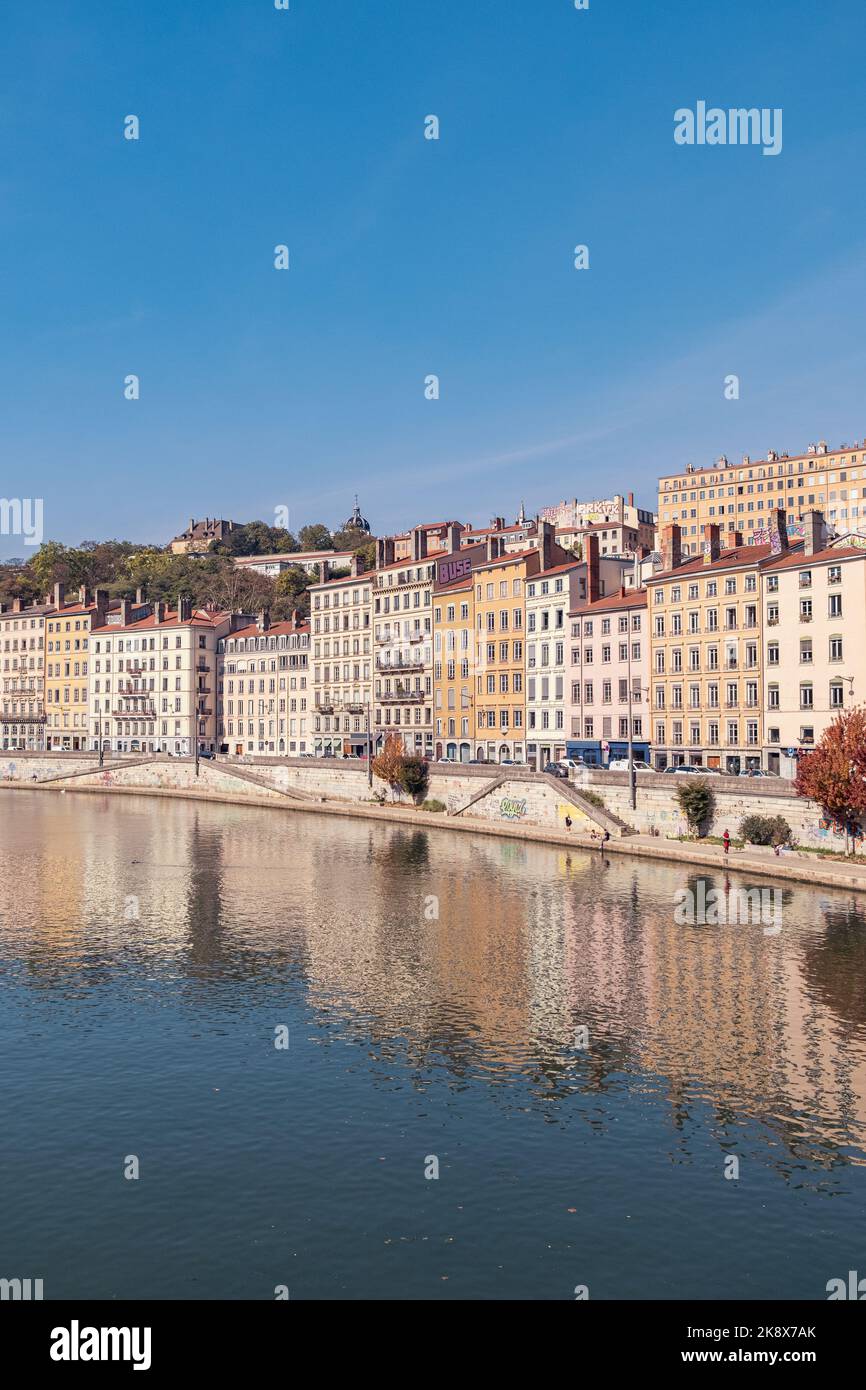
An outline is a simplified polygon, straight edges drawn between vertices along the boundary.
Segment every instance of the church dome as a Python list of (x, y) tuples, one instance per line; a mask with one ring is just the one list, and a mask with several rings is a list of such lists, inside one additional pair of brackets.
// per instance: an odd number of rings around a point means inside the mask
[(343, 523), (341, 530), (355, 530), (369, 535), (371, 531), (370, 523), (361, 515), (358, 502), (358, 497), (356, 494), (353, 512), (351, 516)]

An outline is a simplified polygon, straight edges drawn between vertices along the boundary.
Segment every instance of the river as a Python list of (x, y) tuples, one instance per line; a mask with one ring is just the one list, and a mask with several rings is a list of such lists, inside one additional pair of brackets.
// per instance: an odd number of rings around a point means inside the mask
[[(678, 924), (674, 901), (687, 880), (676, 864), (329, 816), (147, 798), (0, 790), (1, 1277), (42, 1278), (48, 1298), (289, 1298), (574, 1299), (576, 1287), (600, 1298), (826, 1298), (826, 1281), (866, 1267), (866, 921), (863, 902), (847, 892), (796, 886), (781, 890), (780, 926)], [(712, 870), (699, 870), (709, 886), (725, 886)]]

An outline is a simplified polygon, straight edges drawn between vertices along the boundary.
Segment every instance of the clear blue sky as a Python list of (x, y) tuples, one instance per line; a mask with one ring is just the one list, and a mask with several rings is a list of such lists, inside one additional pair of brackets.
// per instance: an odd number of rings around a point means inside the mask
[[(290, 524), (342, 521), (356, 491), (379, 532), (449, 515), (479, 524), (495, 513), (631, 489), (651, 506), (657, 474), (689, 462), (866, 437), (863, 58), (866, 30), (863, 0), (592, 1), (583, 13), (569, 0), (293, 0), (287, 13), (262, 0), (5, 0), (0, 51), (0, 440), (3, 496), (44, 497), (46, 535), (74, 544), (91, 537), (168, 540), (194, 514), (272, 520), (275, 506), (290, 507)], [(697, 103), (783, 108), (783, 152), (775, 159), (752, 147), (677, 147), (673, 111)], [(423, 117), (434, 112), (442, 124), (438, 143), (423, 139)], [(574, 244), (590, 245), (590, 271), (573, 270)], [(291, 270), (273, 270), (273, 246), (290, 245)], [(126, 374), (141, 376), (141, 400), (123, 400)], [(741, 399), (724, 400), (725, 374), (740, 375)], [(440, 375), (441, 399), (424, 400), (426, 374)], [(123, 139), (123, 119), (140, 117), (140, 141)], [(20, 539), (0, 536), (0, 554), (25, 554)]]

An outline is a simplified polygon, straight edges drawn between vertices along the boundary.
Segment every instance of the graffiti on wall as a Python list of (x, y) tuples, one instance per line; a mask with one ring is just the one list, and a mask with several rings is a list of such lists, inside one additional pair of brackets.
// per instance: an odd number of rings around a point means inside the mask
[(514, 820), (522, 817), (526, 814), (527, 803), (525, 799), (521, 800), (509, 797), (503, 797), (500, 801), (500, 813), (505, 819)]

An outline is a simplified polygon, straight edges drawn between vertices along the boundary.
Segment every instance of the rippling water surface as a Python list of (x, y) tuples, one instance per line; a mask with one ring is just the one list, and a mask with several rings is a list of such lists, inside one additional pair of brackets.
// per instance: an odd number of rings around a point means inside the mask
[[(673, 895), (687, 883), (678, 866), (345, 819), (161, 800), (0, 791), (0, 1099), (0, 1276), (44, 1278), (46, 1298), (271, 1298), (280, 1284), (295, 1298), (569, 1298), (584, 1283), (593, 1298), (824, 1298), (827, 1279), (866, 1269), (866, 922), (861, 901), (841, 891), (786, 887), (778, 935), (757, 926), (677, 926)], [(128, 1155), (141, 1164), (137, 1182), (122, 1175)], [(288, 1049), (274, 1047), (279, 1026), (288, 1027)], [(731, 1156), (739, 1160), (739, 1178), (724, 1177)]]

